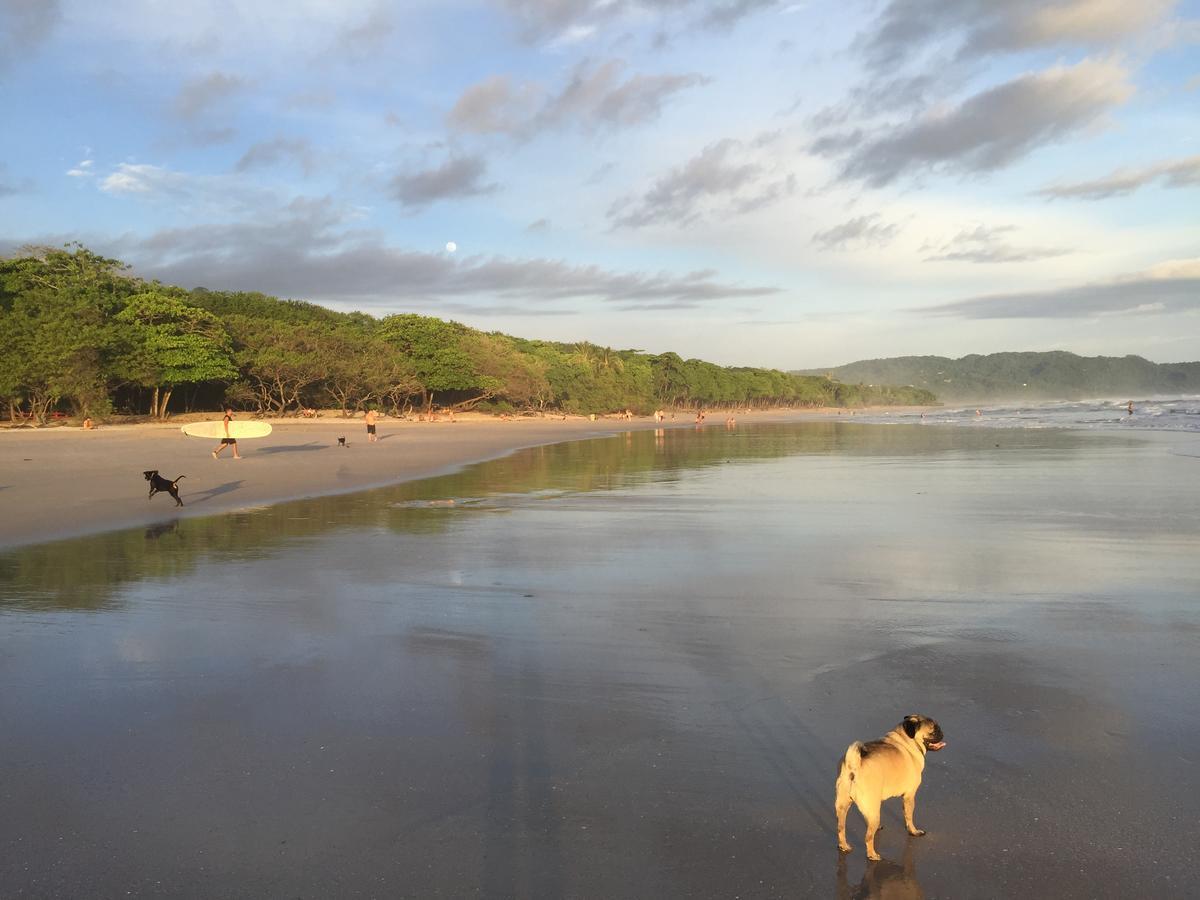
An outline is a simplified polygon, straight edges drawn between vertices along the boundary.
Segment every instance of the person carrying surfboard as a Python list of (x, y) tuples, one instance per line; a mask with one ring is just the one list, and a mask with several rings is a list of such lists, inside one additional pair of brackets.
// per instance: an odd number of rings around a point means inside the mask
[(238, 449), (237, 440), (230, 435), (230, 424), (232, 420), (233, 411), (231, 407), (226, 407), (223, 422), (225, 437), (221, 438), (220, 444), (212, 451), (213, 458), (217, 459), (226, 446), (233, 446), (233, 459), (241, 459)]

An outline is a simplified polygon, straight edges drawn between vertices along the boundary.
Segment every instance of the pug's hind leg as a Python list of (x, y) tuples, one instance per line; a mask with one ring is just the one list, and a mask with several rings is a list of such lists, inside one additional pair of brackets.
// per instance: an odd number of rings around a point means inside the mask
[(927, 833), (923, 830), (916, 828), (913, 819), (916, 791), (903, 795), (903, 803), (905, 822), (908, 833), (913, 836), (922, 836)]
[(838, 846), (840, 851), (844, 853), (849, 853), (852, 849), (851, 845), (847, 841), (845, 829), (846, 825), (846, 819), (849, 807), (848, 802), (845, 806), (839, 804), (836, 808), (838, 824)]
[(837, 819), (837, 833), (839, 850), (844, 853), (848, 853), (852, 849), (847, 840), (845, 831), (847, 814), (851, 803), (848, 787), (844, 786), (840, 778), (837, 785), (837, 790), (835, 802), (835, 808)]
[(865, 841), (868, 859), (878, 861), (880, 857), (875, 848), (875, 837), (880, 825), (880, 810), (878, 805), (871, 809), (863, 809), (860, 805), (866, 824), (866, 837)]

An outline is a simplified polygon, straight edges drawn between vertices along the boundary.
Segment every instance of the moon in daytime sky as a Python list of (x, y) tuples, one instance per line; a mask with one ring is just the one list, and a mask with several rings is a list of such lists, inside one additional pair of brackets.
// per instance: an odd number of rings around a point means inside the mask
[(445, 248), (448, 253), (454, 253), (457, 249), (457, 244), (452, 241), (446, 243)]

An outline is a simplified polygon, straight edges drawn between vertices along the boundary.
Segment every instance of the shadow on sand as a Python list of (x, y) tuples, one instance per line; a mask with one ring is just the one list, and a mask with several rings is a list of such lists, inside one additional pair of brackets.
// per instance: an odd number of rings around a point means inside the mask
[(315, 442), (310, 442), (305, 444), (283, 445), (262, 448), (256, 450), (256, 455), (274, 454), (292, 452), (312, 451), (326, 449), (329, 445)]
[(185, 499), (188, 503), (193, 504), (204, 502), (225, 494), (238, 490), (244, 484), (244, 480), (239, 480), (225, 483), (195, 494), (187, 495)]

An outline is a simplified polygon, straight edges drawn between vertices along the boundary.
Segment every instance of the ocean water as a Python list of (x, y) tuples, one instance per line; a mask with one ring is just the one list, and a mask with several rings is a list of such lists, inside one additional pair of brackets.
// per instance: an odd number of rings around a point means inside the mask
[[(17, 896), (956, 897), (1183, 897), (1196, 893), (1193, 820), (1200, 724), (1200, 535), (1197, 438), (1189, 434), (1082, 429), (978, 428), (830, 421), (774, 426), (647, 431), (529, 450), (431, 481), (17, 549), (0, 559), (0, 894)], [(837, 760), (851, 740), (876, 738), (913, 711), (939, 719), (949, 746), (930, 758), (915, 815), (927, 837), (907, 839), (895, 800), (878, 841), (884, 863), (864, 865), (861, 820), (851, 812), (851, 856), (836, 853), (832, 801)]]
[[(977, 407), (948, 405), (924, 414), (911, 412), (881, 413), (862, 416), (862, 421), (876, 423), (913, 423), (994, 428), (1056, 428), (1098, 430), (1118, 429), (1139, 431), (1146, 430), (1200, 432), (1200, 396), (1142, 398), (1106, 399), (1036, 403), (1024, 405), (1010, 404)], [(1132, 401), (1135, 410), (1130, 414), (1127, 406)]]

